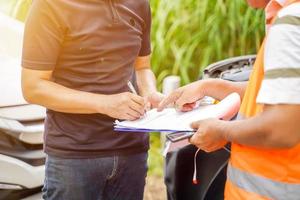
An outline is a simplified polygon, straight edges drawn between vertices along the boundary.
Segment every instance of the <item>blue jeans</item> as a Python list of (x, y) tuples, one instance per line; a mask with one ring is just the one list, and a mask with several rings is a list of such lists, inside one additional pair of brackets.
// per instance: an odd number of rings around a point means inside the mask
[(50, 200), (142, 200), (144, 191), (145, 179), (147, 172), (147, 153), (134, 154), (136, 155), (107, 157), (88, 159), (68, 159), (60, 158), (48, 155), (46, 161), (46, 174), (43, 192), (43, 199)]

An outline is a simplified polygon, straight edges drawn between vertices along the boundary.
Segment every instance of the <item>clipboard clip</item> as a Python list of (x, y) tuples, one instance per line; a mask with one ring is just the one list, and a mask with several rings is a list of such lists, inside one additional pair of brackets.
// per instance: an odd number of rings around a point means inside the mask
[(192, 137), (195, 133), (195, 131), (175, 131), (177, 132), (172, 132), (167, 134), (166, 137), (172, 142), (176, 142)]

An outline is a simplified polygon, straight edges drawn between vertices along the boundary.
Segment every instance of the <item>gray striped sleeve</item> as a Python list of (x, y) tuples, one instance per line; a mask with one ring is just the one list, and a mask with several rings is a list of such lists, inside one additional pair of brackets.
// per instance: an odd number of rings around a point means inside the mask
[(257, 99), (257, 103), (270, 104), (300, 104), (300, 4), (296, 5), (291, 5), (295, 7), (290, 7), (282, 12), (283, 14), (279, 15), (275, 22), (270, 28), (267, 37), (264, 59), (264, 67), (265, 75)]

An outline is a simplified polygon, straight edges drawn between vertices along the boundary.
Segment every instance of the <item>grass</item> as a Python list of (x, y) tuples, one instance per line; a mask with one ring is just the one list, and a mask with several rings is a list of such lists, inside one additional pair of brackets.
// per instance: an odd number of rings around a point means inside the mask
[(26, 17), (28, 10), (29, 7), (32, 1), (33, 0), (0, 0), (0, 11), (5, 13), (10, 16), (11, 16), (21, 21), (24, 21)]

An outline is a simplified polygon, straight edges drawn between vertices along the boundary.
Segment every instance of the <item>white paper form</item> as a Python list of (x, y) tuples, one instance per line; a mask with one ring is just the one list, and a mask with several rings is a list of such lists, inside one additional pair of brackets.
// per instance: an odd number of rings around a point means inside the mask
[(156, 109), (151, 110), (147, 112), (144, 118), (138, 120), (132, 121), (116, 121), (114, 127), (116, 131), (137, 131), (144, 132), (163, 131), (167, 132), (182, 131), (194, 131), (190, 128), (190, 124), (195, 121), (210, 118), (221, 118), (226, 120), (231, 118), (238, 112), (240, 104), (240, 96), (236, 93), (232, 93), (219, 103), (215, 105), (209, 105), (201, 106), (189, 112), (179, 112), (172, 108), (168, 108), (158, 113)]

